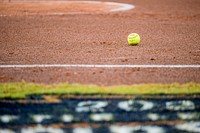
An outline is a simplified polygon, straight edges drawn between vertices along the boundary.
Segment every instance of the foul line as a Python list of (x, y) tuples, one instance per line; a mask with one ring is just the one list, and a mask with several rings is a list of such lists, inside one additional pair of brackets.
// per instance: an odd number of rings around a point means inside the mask
[(0, 68), (37, 68), (35, 67), (44, 68), (200, 68), (200, 65), (107, 65), (91, 64), (25, 64), (21, 65), (0, 65)]

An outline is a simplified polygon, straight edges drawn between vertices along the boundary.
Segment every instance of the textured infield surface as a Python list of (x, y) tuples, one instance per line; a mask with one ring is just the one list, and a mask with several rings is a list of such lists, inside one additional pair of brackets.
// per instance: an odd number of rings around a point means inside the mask
[[(199, 31), (200, 27), (199, 23), (200, 19), (200, 0), (194, 0), (128, 0), (116, 0), (116, 2), (130, 4), (136, 6), (132, 10), (120, 12), (95, 14), (91, 13), (85, 14), (74, 14), (52, 15), (45, 14), (41, 15), (26, 15), (22, 13), (21, 15), (12, 15), (8, 16), (0, 15), (0, 65), (11, 64), (151, 64), (165, 64), (163, 65), (174, 64), (200, 64), (200, 46)], [(24, 80), (28, 82), (47, 83), (59, 83), (61, 82), (106, 85), (130, 84), (141, 83), (175, 83), (200, 82), (200, 69), (134, 69), (118, 69), (114, 68), (108, 69), (78, 69), (40, 68), (11, 68), (4, 69), (0, 68), (0, 82), (11, 82)], [(127, 36), (132, 32), (137, 32), (141, 37), (141, 42), (139, 46), (132, 47), (127, 44)], [(91, 5), (90, 9), (93, 10)]]
[(19, 1), (5, 2), (1, 2), (0, 0), (0, 13), (2, 16), (23, 15), (54, 15), (73, 14), (91, 14), (106, 13), (111, 12), (128, 10), (134, 8), (134, 6), (129, 4), (125, 4), (113, 2), (109, 2), (91, 1)]
[[(161, 133), (182, 132), (186, 133), (195, 132), (200, 132), (200, 95), (196, 95), (194, 96), (188, 95), (184, 97), (168, 96), (163, 97), (162, 95), (158, 96), (147, 96), (145, 97), (135, 96), (127, 98), (86, 98), (82, 97), (74, 98), (67, 98), (67, 96), (61, 96), (55, 100), (55, 97), (47, 96), (31, 96), (24, 100), (0, 100), (0, 132), (12, 131), (18, 133), (30, 133), (34, 132), (37, 133), (41, 132), (72, 133), (129, 133), (135, 132), (154, 133)], [(46, 100), (51, 98), (51, 102)]]

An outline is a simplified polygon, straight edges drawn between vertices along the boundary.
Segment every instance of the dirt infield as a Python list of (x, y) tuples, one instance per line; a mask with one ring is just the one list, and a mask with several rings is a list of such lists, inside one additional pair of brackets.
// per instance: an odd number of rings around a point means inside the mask
[[(200, 24), (200, 1), (196, 0), (132, 0), (126, 0), (124, 1), (116, 0), (116, 2), (130, 4), (135, 6), (133, 10), (109, 13), (103, 12), (94, 13), (93, 8), (84, 8), (91, 11), (86, 14), (50, 14), (26, 14), (18, 12), (13, 14), (13, 9), (3, 14), (2, 1), (0, 4), (0, 65), (11, 64), (101, 64), (190, 64), (200, 64)], [(39, 68), (0, 68), (0, 82), (9, 82), (25, 80), (29, 82), (50, 83), (66, 82), (73, 83), (80, 83), (106, 85), (146, 83), (169, 83), (178, 82), (182, 83), (191, 82), (200, 82), (200, 68), (174, 69), (124, 69), (122, 68), (118, 69), (114, 68), (106, 69), (83, 69)], [(141, 37), (141, 42), (139, 46), (129, 46), (127, 43), (127, 35), (132, 32), (137, 32)], [(78, 7), (77, 12), (82, 11)], [(105, 8), (110, 10), (110, 7)]]
[(1, 2), (0, 6), (1, 12), (0, 10), (1, 15), (42, 15), (40, 14), (47, 15), (51, 15), (70, 14), (95, 14), (102, 13), (111, 12), (129, 9), (133, 8), (133, 6), (131, 5), (127, 5), (118, 3), (110, 2), (88, 1), (42, 1), (21, 1), (17, 2), (15, 1), (13, 2)]
[[(2, 70), (1, 74), (6, 76), (1, 76), (0, 78), (1, 82), (9, 82), (16, 81), (20, 82), (23, 78), (24, 79), (28, 82), (32, 82), (47, 83), (49, 84), (54, 83), (58, 83), (62, 82), (73, 83), (90, 84), (105, 85), (105, 86), (110, 85), (132, 84), (147, 83), (172, 83), (177, 82), (181, 83), (194, 82), (199, 83), (199, 77), (200, 73), (199, 69), (194, 68), (194, 69), (185, 68), (183, 69), (147, 69), (143, 68), (131, 69), (118, 68), (112, 69), (113, 68), (109, 69), (100, 68), (102, 69), (94, 68), (17, 68), (13, 69), (9, 68), (11, 69), (2, 69)], [(182, 75), (184, 76), (179, 76)]]

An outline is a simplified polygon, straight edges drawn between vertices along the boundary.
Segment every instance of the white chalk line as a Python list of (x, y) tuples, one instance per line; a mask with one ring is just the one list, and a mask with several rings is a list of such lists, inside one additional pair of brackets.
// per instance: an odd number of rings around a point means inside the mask
[(36, 67), (41, 68), (200, 68), (200, 65), (110, 65), (106, 64), (102, 65), (98, 64), (23, 64), (19, 65), (18, 64), (14, 65), (0, 65), (0, 68), (38, 68)]

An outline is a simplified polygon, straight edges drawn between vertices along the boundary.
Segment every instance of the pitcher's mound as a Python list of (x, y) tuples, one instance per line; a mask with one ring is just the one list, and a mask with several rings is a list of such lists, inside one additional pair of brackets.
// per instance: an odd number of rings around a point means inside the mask
[(43, 1), (41, 2), (0, 2), (0, 15), (24, 15), (43, 14), (53, 14), (57, 15), (61, 14), (90, 14), (105, 13), (119, 11), (129, 10), (135, 7), (132, 5), (119, 3), (111, 2), (88, 1)]

